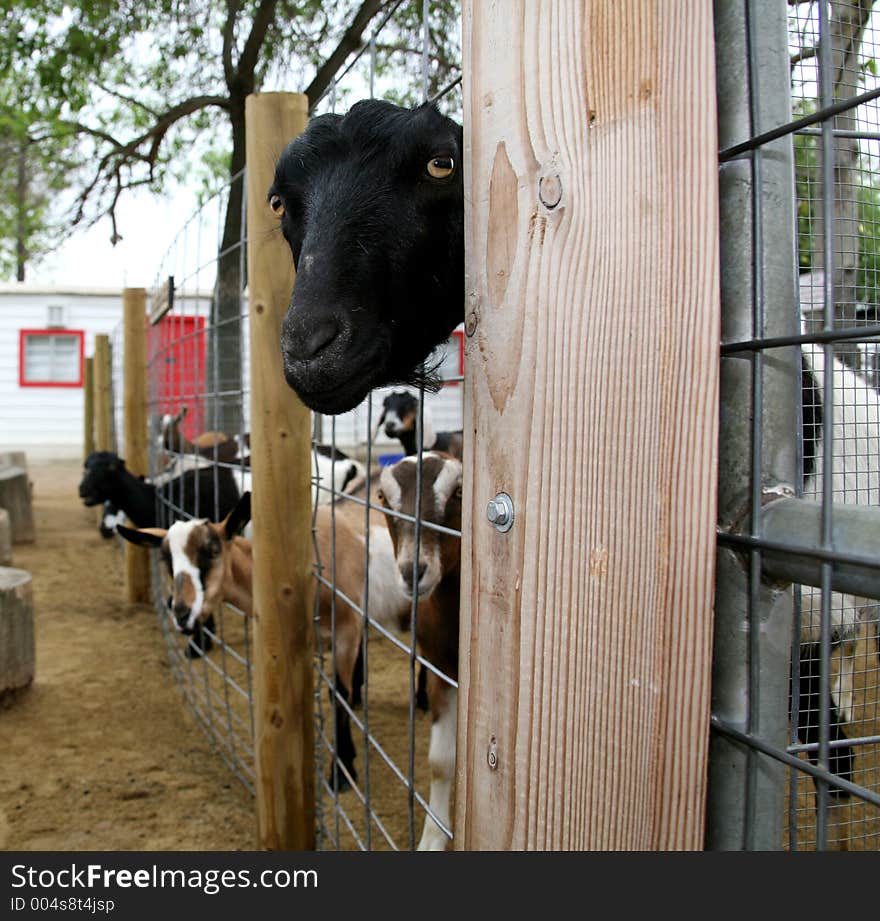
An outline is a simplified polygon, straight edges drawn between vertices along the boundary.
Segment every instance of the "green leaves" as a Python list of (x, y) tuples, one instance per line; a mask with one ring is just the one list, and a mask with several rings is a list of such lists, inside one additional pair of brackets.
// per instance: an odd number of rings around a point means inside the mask
[[(89, 226), (105, 215), (113, 216), (120, 193), (147, 184), (158, 192), (177, 180), (206, 193), (242, 166), (244, 97), (253, 90), (304, 90), (364, 6), (364, 0), (112, 0), (4, 0), (0, 15), (0, 142), (26, 152), (28, 200), (21, 201), (22, 185), (11, 169), (12, 153), (0, 167), (0, 270), (8, 275), (18, 227), (27, 232), (26, 249), (32, 258), (78, 226)], [(385, 45), (377, 56), (377, 92), (405, 104), (421, 101), (421, 0), (406, 0), (377, 40)], [(432, 94), (458, 71), (458, 0), (433, 0), (429, 76)], [(365, 56), (357, 79), (349, 79), (349, 102), (366, 94)], [(364, 41), (391, 5), (386, 1), (367, 24)]]

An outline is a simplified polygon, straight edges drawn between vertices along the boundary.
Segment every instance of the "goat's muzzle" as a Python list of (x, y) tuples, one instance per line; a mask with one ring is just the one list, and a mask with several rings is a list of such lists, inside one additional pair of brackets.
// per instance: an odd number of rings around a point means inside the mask
[(333, 416), (356, 407), (372, 388), (377, 372), (381, 373), (385, 363), (382, 347), (368, 332), (354, 329), (344, 316), (320, 317), (310, 324), (307, 310), (291, 305), (283, 322), (281, 340), (284, 376), (287, 383), (311, 410)]

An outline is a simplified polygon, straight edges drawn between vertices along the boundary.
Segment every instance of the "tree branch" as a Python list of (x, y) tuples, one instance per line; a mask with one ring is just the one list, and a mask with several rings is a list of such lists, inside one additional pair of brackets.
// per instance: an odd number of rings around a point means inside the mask
[(235, 72), (232, 57), (232, 51), (234, 43), (234, 28), (236, 18), (240, 9), (240, 0), (228, 0), (227, 7), (227, 17), (223, 28), (222, 39), (222, 61), (227, 87), (234, 80)]
[[(200, 96), (191, 98), (171, 108), (147, 131), (124, 144), (102, 132), (81, 125), (83, 132), (112, 144), (113, 149), (104, 154), (99, 161), (92, 180), (78, 197), (78, 206), (73, 223), (77, 224), (82, 220), (87, 202), (103, 176), (116, 174), (123, 164), (136, 160), (146, 163), (149, 167), (151, 176), (160, 145), (168, 131), (177, 121), (199, 110), (212, 106), (223, 108), (229, 108), (229, 101), (227, 97), (211, 96)], [(151, 142), (149, 151), (145, 153), (139, 151), (140, 147), (149, 141)]]
[(149, 107), (142, 102), (134, 98), (106, 86), (102, 83), (96, 80), (95, 85), (100, 89), (109, 95), (135, 107), (141, 108), (153, 117), (158, 118), (159, 116), (157, 111)]
[(254, 16), (252, 27), (244, 46), (236, 71), (237, 78), (245, 83), (245, 90), (250, 91), (253, 87), (254, 75), (259, 58), (260, 51), (268, 30), (273, 21), (278, 0), (262, 0)]
[(362, 4), (336, 48), (320, 68), (305, 91), (311, 109), (322, 97), (325, 91), (345, 62), (349, 55), (360, 47), (363, 33), (369, 23), (390, 0), (365, 0)]
[(798, 64), (810, 59), (815, 58), (818, 53), (818, 47), (808, 47), (790, 57), (790, 68), (792, 72)]

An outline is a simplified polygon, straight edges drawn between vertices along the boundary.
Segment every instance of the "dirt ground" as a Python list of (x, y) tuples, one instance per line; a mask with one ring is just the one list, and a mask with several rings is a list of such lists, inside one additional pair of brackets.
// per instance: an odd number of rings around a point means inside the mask
[(82, 472), (77, 464), (31, 465), (38, 542), (14, 547), (14, 566), (31, 572), (33, 579), (37, 665), (34, 685), (0, 713), (0, 845), (3, 849), (234, 850), (254, 847), (254, 810), (251, 796), (228, 772), (182, 705), (179, 692), (170, 680), (166, 656), (153, 608), (125, 605), (122, 600), (122, 556), (114, 541), (104, 541), (98, 533), (95, 510), (84, 509), (75, 492)]
[[(82, 468), (75, 464), (31, 464), (38, 542), (14, 547), (14, 565), (33, 575), (37, 666), (35, 684), (0, 711), (0, 850), (240, 850), (255, 847), (254, 799), (213, 749), (184, 701), (166, 652), (166, 640), (152, 607), (127, 605), (123, 601), (123, 557), (117, 541), (104, 541), (98, 533), (95, 510), (83, 508), (76, 491)], [(384, 751), (407, 773), (408, 672), (405, 657), (385, 640), (370, 642), (370, 728)], [(398, 848), (410, 846), (409, 802), (404, 787), (374, 747), (369, 755), (371, 799), (380, 821)], [(214, 722), (222, 709), (232, 714), (238, 754), (248, 761), (249, 723), (246, 700), (231, 694), (217, 668), (175, 657), (196, 699), (227, 702), (211, 711)], [(324, 796), (324, 820), (330, 836), (322, 846), (343, 848), (357, 847), (345, 817), (365, 843), (364, 807), (351, 790), (339, 797), (343, 815), (337, 823), (332, 801)], [(419, 713), (415, 727), (417, 785), (427, 799), (427, 751), (429, 716)], [(210, 656), (241, 687), (248, 686), (231, 655), (215, 649)], [(245, 631), (227, 618), (226, 637), (230, 649), (245, 653)], [(361, 782), (366, 776), (363, 738), (354, 734)], [(382, 849), (390, 846), (373, 821), (371, 847)], [(414, 821), (415, 841), (421, 831), (422, 813)]]

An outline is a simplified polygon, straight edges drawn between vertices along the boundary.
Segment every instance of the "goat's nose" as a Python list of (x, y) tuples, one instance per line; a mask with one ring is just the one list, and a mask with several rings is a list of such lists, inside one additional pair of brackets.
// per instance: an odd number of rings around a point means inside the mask
[(328, 319), (315, 326), (303, 337), (301, 349), (301, 359), (312, 359), (329, 345), (337, 336), (340, 330), (337, 324), (333, 319)]
[[(400, 564), (399, 568), (405, 584), (408, 588), (413, 589), (413, 567), (412, 562)], [(420, 583), (423, 576), (427, 568), (427, 563), (420, 563), (417, 568), (417, 575), (416, 586)]]

